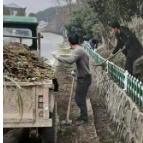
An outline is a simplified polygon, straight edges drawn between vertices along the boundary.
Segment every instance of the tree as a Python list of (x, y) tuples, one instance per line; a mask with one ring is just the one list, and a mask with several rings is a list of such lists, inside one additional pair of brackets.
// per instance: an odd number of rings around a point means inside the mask
[(71, 13), (73, 5), (73, 0), (49, 0), (49, 1), (54, 3), (55, 6), (59, 7), (60, 11), (62, 11), (62, 6), (67, 6), (70, 12)]
[(77, 9), (73, 11), (71, 17), (69, 21), (66, 25), (66, 29), (67, 28), (69, 34), (72, 33), (78, 33), (78, 34), (80, 37), (81, 41), (86, 40), (90, 40), (88, 39), (92, 38), (96, 36), (99, 37), (100, 33), (100, 31), (97, 18), (95, 14), (91, 11), (90, 11), (87, 9), (79, 8), (81, 9)]
[(114, 21), (118, 21), (118, 22), (126, 24), (132, 20), (135, 16), (143, 18), (143, 0), (108, 0), (87, 0), (87, 2), (90, 7), (97, 15), (99, 22), (102, 34), (103, 38), (104, 36), (104, 41), (105, 45), (108, 45), (109, 41), (109, 27), (110, 23)]
[(32, 17), (36, 17), (36, 14), (34, 13), (29, 13), (29, 15), (27, 16)]
[(98, 18), (102, 23), (104, 26), (107, 25), (113, 21), (118, 20), (120, 22), (122, 21), (127, 22), (131, 21), (133, 17), (137, 16), (138, 17), (142, 17), (143, 19), (143, 0), (138, 0), (134, 1), (134, 0), (102, 0), (88, 0), (88, 3), (89, 5), (98, 16)]

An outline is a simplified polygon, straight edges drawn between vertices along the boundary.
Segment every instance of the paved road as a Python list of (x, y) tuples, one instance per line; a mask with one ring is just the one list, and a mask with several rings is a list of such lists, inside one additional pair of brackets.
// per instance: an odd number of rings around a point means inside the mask
[(43, 36), (44, 37), (41, 41), (41, 56), (45, 57), (45, 58), (49, 59), (50, 62), (53, 63), (53, 59), (54, 60), (51, 54), (52, 51), (57, 51), (58, 49), (58, 44), (61, 44), (63, 42), (63, 38), (62, 36), (50, 33), (41, 33)]

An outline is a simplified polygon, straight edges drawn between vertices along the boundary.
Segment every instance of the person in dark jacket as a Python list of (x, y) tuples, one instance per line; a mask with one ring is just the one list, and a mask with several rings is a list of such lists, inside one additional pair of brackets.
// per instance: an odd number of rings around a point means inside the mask
[(113, 29), (113, 34), (114, 32), (117, 40), (117, 44), (110, 56), (112, 58), (115, 53), (120, 49), (123, 49), (123, 54), (125, 55), (126, 59), (125, 66), (125, 70), (127, 70), (132, 76), (133, 74), (133, 65), (134, 61), (141, 57), (143, 54), (143, 47), (137, 38), (134, 33), (131, 32), (128, 28), (124, 26), (120, 26), (120, 24), (116, 22), (114, 22), (114, 24), (113, 22), (111, 26)]
[[(98, 45), (98, 43), (101, 43), (101, 40), (96, 39), (98, 38), (92, 38), (94, 39), (90, 39), (89, 42), (90, 45), (92, 50), (94, 50), (96, 48), (97, 49)], [(96, 47), (94, 46), (96, 45)], [(94, 49), (94, 47), (95, 47), (95, 48)]]

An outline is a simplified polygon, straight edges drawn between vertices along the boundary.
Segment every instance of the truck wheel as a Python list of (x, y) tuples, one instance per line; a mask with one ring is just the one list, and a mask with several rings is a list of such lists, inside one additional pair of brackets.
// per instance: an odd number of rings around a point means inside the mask
[(57, 141), (57, 106), (56, 103), (52, 114), (53, 124), (53, 126), (51, 127), (46, 127), (42, 129), (42, 143), (56, 143)]

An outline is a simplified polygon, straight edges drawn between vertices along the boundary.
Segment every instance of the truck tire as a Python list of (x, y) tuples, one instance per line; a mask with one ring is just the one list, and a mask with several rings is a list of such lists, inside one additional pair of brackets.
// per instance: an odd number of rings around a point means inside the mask
[(51, 127), (46, 127), (42, 129), (42, 143), (56, 143), (57, 141), (57, 106), (55, 103), (54, 109), (52, 115), (53, 126)]

